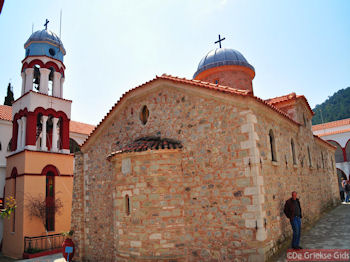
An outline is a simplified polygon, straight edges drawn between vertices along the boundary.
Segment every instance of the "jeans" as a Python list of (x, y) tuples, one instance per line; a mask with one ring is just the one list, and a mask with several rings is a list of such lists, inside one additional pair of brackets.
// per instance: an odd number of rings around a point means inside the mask
[(346, 193), (346, 197), (345, 202), (349, 202), (350, 200), (350, 193), (348, 190)]
[(301, 230), (301, 221), (300, 217), (294, 217), (294, 218), (290, 220), (293, 231), (292, 248), (296, 248), (299, 247), (300, 236)]

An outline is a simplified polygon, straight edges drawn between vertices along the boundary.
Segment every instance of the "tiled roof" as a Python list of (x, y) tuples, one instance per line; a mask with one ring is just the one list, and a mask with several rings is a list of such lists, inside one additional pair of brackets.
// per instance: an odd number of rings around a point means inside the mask
[(294, 99), (303, 99), (306, 103), (308, 108), (312, 114), (313, 116), (314, 114), (314, 113), (311, 108), (305, 96), (301, 95), (296, 95), (296, 93), (292, 92), (292, 93), (282, 96), (268, 99), (264, 100), (268, 103), (274, 105), (278, 107), (277, 104), (283, 102), (288, 101)]
[(332, 135), (344, 133), (350, 132), (350, 128), (346, 129), (345, 129), (334, 131), (333, 131), (322, 133), (317, 134), (317, 136), (322, 137)]
[(319, 130), (332, 128), (337, 127), (348, 125), (350, 125), (350, 118), (346, 119), (345, 119), (334, 121), (321, 124), (315, 125), (312, 126), (312, 130), (315, 131)]
[(169, 81), (177, 83), (189, 84), (189, 85), (197, 87), (234, 95), (244, 96), (251, 97), (275, 111), (295, 124), (300, 125), (299, 123), (295, 121), (287, 114), (273, 105), (260, 98), (253, 96), (252, 92), (247, 90), (239, 90), (228, 86), (224, 86), (198, 80), (190, 80), (185, 78), (181, 78), (169, 75), (164, 74), (161, 76), (156, 76), (155, 78), (125, 92), (121, 97), (114, 105), (105, 116), (99, 123), (93, 131), (85, 141), (83, 145), (84, 146), (102, 125), (108, 118), (112, 112), (116, 110), (121, 101), (129, 94), (135, 90), (138, 89), (147, 87), (150, 84), (160, 79)]
[(93, 125), (83, 123), (75, 121), (70, 121), (70, 132), (72, 132), (82, 134), (88, 135), (94, 130), (95, 126)]
[[(88, 124), (83, 123), (74, 121), (70, 121), (70, 132), (78, 133), (80, 134), (89, 135), (95, 127), (95, 126)], [(12, 121), (12, 106), (0, 105), (0, 118), (1, 120)]]
[(0, 105), (0, 118), (1, 120), (12, 121), (12, 107), (10, 106), (4, 105)]
[(293, 92), (293, 93), (288, 94), (283, 96), (267, 99), (265, 101), (271, 104), (274, 104), (286, 101), (293, 99), (297, 98), (296, 97), (296, 93)]
[(150, 150), (172, 149), (183, 148), (182, 144), (178, 141), (172, 139), (156, 137), (144, 137), (136, 140), (130, 144), (124, 147), (117, 151), (113, 152), (107, 156), (109, 158), (117, 154), (131, 152), (140, 152)]

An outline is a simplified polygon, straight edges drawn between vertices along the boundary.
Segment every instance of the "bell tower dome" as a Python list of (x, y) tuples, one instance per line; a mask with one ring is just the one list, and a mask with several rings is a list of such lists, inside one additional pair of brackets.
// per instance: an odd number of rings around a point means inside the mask
[(216, 84), (228, 86), (237, 89), (250, 91), (253, 95), (252, 79), (253, 80), (255, 76), (255, 71), (253, 66), (249, 64), (245, 58), (241, 53), (236, 50), (227, 48), (221, 48), (221, 41), (225, 39), (221, 39), (219, 34), (219, 41), (215, 42), (215, 43), (219, 42), (220, 47), (210, 51), (203, 57), (199, 63), (197, 70), (194, 75), (193, 79), (199, 80)]

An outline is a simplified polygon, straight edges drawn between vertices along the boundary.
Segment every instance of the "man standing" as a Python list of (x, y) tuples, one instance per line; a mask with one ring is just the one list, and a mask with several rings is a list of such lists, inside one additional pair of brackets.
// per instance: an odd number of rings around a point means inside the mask
[(284, 208), (284, 212), (285, 214), (290, 220), (293, 232), (292, 247), (294, 249), (302, 249), (299, 245), (301, 230), (301, 222), (302, 214), (300, 202), (298, 198), (297, 197), (297, 192), (293, 191), (292, 193), (292, 197), (286, 201)]
[(345, 203), (345, 189), (346, 181), (344, 177), (342, 177), (341, 180), (342, 180), (341, 183), (340, 191), (341, 199), (342, 203)]
[(345, 187), (346, 197), (345, 202), (348, 203), (349, 203), (350, 199), (350, 180), (348, 180), (347, 182), (346, 180)]

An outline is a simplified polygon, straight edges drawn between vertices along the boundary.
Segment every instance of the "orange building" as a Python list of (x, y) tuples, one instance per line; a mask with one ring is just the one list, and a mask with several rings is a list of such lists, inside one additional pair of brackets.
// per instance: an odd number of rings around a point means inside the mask
[(21, 96), (12, 104), (12, 128), (11, 153), (7, 156), (6, 171), (5, 196), (14, 196), (17, 202), (17, 208), (8, 220), (4, 220), (3, 245), (3, 255), (20, 258), (26, 253), (43, 250), (53, 251), (62, 244), (61, 233), (70, 229), (73, 181), (73, 165), (74, 157), (71, 153), (70, 149), (74, 140), (70, 139), (70, 127), (74, 126), (76, 131), (73, 135), (79, 139), (87, 125), (75, 122), (72, 126), (70, 122), (72, 101), (63, 98), (63, 87), (65, 67), (63, 60), (65, 50), (61, 41), (54, 33), (48, 30), (46, 23), (46, 28), (33, 33), (25, 44), (26, 55), (22, 63), (22, 89)]

